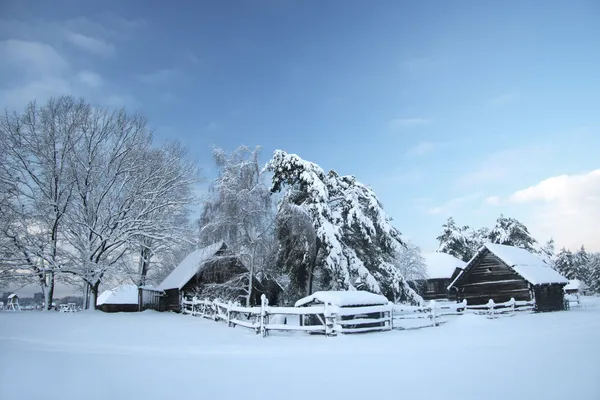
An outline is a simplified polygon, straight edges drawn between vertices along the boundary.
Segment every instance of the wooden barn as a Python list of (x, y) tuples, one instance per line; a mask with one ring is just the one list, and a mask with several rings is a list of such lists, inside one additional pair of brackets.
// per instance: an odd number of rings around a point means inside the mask
[[(184, 295), (194, 296), (211, 299), (219, 298), (224, 301), (229, 300), (238, 300), (243, 302), (245, 292), (239, 288), (247, 283), (248, 269), (238, 258), (228, 253), (226, 244), (222, 241), (197, 250), (191, 253), (170, 273), (158, 287), (164, 294), (162, 301), (161, 310), (181, 312), (181, 300)], [(251, 301), (252, 305), (260, 304), (260, 298), (262, 294), (266, 295), (271, 305), (277, 305), (279, 296), (282, 290), (280, 286), (274, 281), (266, 279), (259, 280), (255, 275), (253, 279), (253, 291)]]
[(569, 281), (533, 254), (526, 250), (510, 246), (488, 243), (481, 247), (477, 253), (468, 263), (448, 287), (450, 297), (459, 301), (466, 299), (470, 305), (486, 304), (490, 299), (497, 303), (505, 302), (513, 298), (518, 301), (535, 301), (537, 311), (552, 311), (564, 309), (564, 295), (563, 288)]
[(466, 266), (465, 262), (449, 254), (438, 252), (424, 254), (427, 279), (416, 281), (414, 286), (418, 293), (422, 296), (424, 300), (439, 300), (448, 298), (448, 287), (452, 281)]
[(123, 285), (104, 291), (98, 296), (96, 304), (98, 309), (105, 312), (135, 312), (139, 311), (138, 288), (136, 285)]

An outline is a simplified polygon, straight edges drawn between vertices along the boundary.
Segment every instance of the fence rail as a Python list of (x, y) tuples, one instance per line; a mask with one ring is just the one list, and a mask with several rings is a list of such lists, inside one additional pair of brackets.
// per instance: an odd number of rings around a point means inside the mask
[(319, 333), (334, 337), (339, 333), (355, 333), (377, 331), (386, 331), (394, 329), (412, 329), (437, 326), (447, 321), (446, 317), (471, 313), (485, 316), (492, 319), (504, 316), (512, 316), (520, 312), (533, 312), (535, 302), (509, 300), (504, 303), (496, 303), (491, 300), (483, 305), (469, 305), (465, 299), (462, 303), (440, 302), (433, 300), (422, 306), (399, 305), (391, 304), (376, 306), (354, 307), (340, 307), (330, 304), (318, 305), (310, 307), (270, 307), (266, 298), (262, 297), (260, 306), (248, 307), (213, 300), (193, 298), (189, 299), (184, 297), (182, 304), (182, 313), (225, 322), (231, 327), (240, 326), (252, 329), (263, 336), (267, 336), (272, 331), (298, 331), (310, 333)]

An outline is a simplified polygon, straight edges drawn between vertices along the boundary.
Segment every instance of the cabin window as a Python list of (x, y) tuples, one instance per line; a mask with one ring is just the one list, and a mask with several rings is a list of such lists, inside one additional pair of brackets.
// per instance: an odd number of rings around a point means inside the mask
[(492, 267), (488, 267), (487, 270), (487, 272), (493, 272), (494, 268)]
[(435, 285), (435, 283), (433, 282), (428, 282), (427, 285), (427, 291), (430, 292), (434, 292), (436, 290)]

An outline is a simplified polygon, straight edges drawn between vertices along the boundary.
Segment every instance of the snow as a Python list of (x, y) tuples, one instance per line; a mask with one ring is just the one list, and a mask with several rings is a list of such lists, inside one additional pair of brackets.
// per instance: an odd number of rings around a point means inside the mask
[(327, 302), (335, 306), (343, 307), (348, 306), (360, 306), (385, 305), (389, 303), (388, 299), (384, 296), (364, 291), (320, 291), (299, 300), (295, 303), (295, 307), (300, 307), (313, 302), (323, 304)]
[(19, 297), (15, 294), (11, 294), (6, 298), (11, 299), (17, 297)]
[[(600, 364), (594, 354), (600, 354), (600, 343), (597, 339), (600, 328), (600, 298), (587, 298), (583, 307), (561, 312), (516, 315), (492, 320), (473, 315), (455, 316), (436, 328), (350, 335), (331, 338), (294, 332), (273, 334), (264, 338), (243, 327), (231, 328), (211, 320), (154, 311), (108, 314), (99, 312), (57, 313), (34, 312), (0, 313), (0, 355), (0, 399), (120, 400), (139, 399), (150, 400), (191, 398), (261, 400), (281, 397), (287, 400), (356, 399), (386, 398), (469, 400), (544, 399), (600, 399)], [(528, 362), (519, 362), (525, 353)]]
[(99, 306), (103, 304), (138, 304), (138, 287), (135, 285), (122, 285), (117, 287), (103, 292), (98, 296), (97, 301), (97, 305)]
[(198, 273), (205, 263), (219, 251), (224, 246), (224, 242), (221, 241), (194, 251), (187, 256), (185, 258), (164, 280), (158, 287), (160, 290), (177, 289), (181, 289), (194, 275)]
[(516, 247), (497, 244), (487, 243), (483, 246), (505, 263), (526, 280), (532, 284), (537, 285), (541, 284), (562, 283), (568, 283), (568, 280), (550, 267), (539, 258), (530, 252), (524, 249)]
[(579, 280), (569, 280), (569, 282), (564, 288), (564, 290), (582, 290), (587, 289), (587, 285), (583, 282)]
[(423, 254), (425, 261), (427, 275), (429, 279), (450, 279), (457, 267), (463, 270), (467, 263), (449, 254), (438, 252), (429, 253)]

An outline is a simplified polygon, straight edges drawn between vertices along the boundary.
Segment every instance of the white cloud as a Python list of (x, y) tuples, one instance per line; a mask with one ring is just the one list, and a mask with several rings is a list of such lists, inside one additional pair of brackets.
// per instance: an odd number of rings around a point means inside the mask
[(98, 74), (92, 71), (82, 71), (77, 74), (77, 79), (82, 83), (94, 88), (98, 88), (102, 86), (103, 85), (103, 81), (102, 77)]
[(37, 41), (28, 41), (16, 39), (11, 39), (0, 42), (0, 59), (2, 59), (2, 64), (7, 64), (11, 67), (30, 74), (42, 74), (46, 75), (59, 73), (67, 68), (68, 64), (64, 58), (59, 54), (53, 46)]
[(126, 40), (119, 36), (120, 28), (116, 27), (123, 25), (125, 29), (135, 29), (125, 27), (127, 21), (116, 20), (104, 25), (84, 18), (65, 21), (36, 21), (0, 20), (0, 36), (8, 38), (0, 42), (0, 76), (7, 78), (0, 81), (0, 108), (21, 109), (24, 105), (33, 100), (43, 103), (51, 96), (70, 95), (83, 96), (92, 101), (104, 104), (121, 105), (126, 102), (129, 107), (133, 102), (131, 96), (124, 93), (122, 89), (105, 81), (99, 73), (86, 68), (80, 70), (78, 64), (83, 60), (76, 56), (74, 47), (64, 46), (65, 39), (77, 48), (100, 55), (112, 55), (115, 51), (115, 46), (106, 40)]
[(501, 204), (501, 200), (500, 197), (496, 196), (490, 196), (485, 199), (485, 203), (489, 205), (496, 206)]
[(97, 55), (104, 56), (110, 56), (115, 54), (115, 46), (107, 42), (103, 39), (89, 36), (79, 33), (67, 32), (65, 38), (72, 44), (80, 48), (81, 49)]
[(421, 142), (409, 149), (406, 153), (407, 156), (418, 156), (426, 154), (434, 150), (436, 146), (436, 144), (432, 142), (428, 141), (425, 141)]
[(390, 121), (389, 125), (393, 128), (407, 128), (423, 126), (430, 125), (432, 121), (428, 119), (419, 117), (415, 117), (413, 118), (400, 118)]
[(517, 191), (510, 196), (509, 200), (516, 204), (533, 204), (531, 212), (533, 219), (532, 231), (550, 237), (554, 237), (558, 245), (574, 249), (583, 244), (589, 249), (595, 251), (600, 251), (600, 237), (598, 226), (600, 219), (600, 169), (576, 175), (562, 175), (549, 178), (522, 190)]

